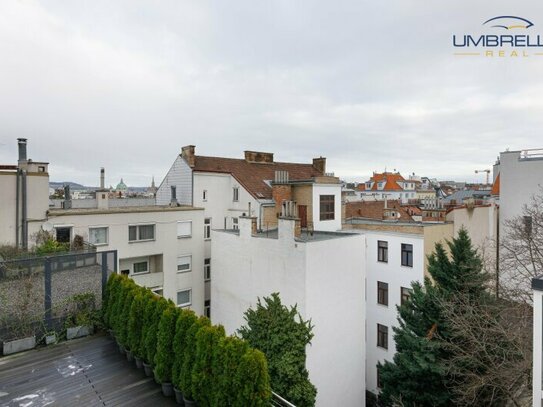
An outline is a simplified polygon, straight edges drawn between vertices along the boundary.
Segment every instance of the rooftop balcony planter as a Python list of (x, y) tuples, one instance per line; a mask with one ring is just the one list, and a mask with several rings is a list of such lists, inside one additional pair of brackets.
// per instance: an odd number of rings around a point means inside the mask
[(16, 353), (32, 349), (36, 346), (36, 336), (30, 336), (25, 338), (17, 339), (10, 341), (3, 341), (3, 355), (7, 355)]
[(143, 364), (145, 375), (148, 377), (153, 377), (154, 374), (153, 371), (152, 365), (147, 363), (144, 360)]
[(183, 395), (182, 391), (175, 387), (173, 389), (175, 397), (176, 403), (182, 405), (184, 405)]
[(136, 356), (134, 356), (134, 358), (137, 370), (138, 369), (142, 369), (143, 367), (143, 361), (140, 357)]
[(89, 325), (78, 325), (80, 326), (68, 327), (66, 333), (67, 340), (70, 340), (90, 335), (94, 333), (94, 329), (93, 326)]
[(46, 333), (44, 338), (46, 346), (47, 345), (55, 344), (59, 341), (55, 332), (48, 332), (50, 333)]

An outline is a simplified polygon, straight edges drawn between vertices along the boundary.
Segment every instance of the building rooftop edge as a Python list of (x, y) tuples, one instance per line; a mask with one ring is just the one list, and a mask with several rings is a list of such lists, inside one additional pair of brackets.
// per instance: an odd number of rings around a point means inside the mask
[(76, 208), (68, 209), (52, 208), (48, 210), (49, 216), (58, 216), (81, 215), (111, 214), (134, 213), (164, 212), (186, 211), (190, 211), (194, 210), (203, 211), (205, 208), (190, 206), (176, 206), (178, 207), (162, 206), (158, 205), (154, 206), (126, 207), (110, 208)]

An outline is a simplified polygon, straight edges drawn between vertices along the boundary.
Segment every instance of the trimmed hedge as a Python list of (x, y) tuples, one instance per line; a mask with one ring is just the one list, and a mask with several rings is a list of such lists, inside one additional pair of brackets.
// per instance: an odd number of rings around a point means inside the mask
[(131, 350), (136, 355), (154, 364), (156, 380), (160, 382), (172, 382), (174, 386), (181, 390), (186, 398), (197, 400), (202, 407), (221, 406), (258, 407), (268, 405), (271, 394), (267, 364), (263, 353), (250, 347), (244, 340), (236, 337), (226, 337), (223, 326), (212, 326), (210, 320), (203, 316), (197, 317), (193, 311), (176, 307), (173, 302), (160, 297), (143, 287), (138, 286), (126, 276), (114, 274), (108, 280), (102, 315), (105, 325), (114, 331), (120, 344)]

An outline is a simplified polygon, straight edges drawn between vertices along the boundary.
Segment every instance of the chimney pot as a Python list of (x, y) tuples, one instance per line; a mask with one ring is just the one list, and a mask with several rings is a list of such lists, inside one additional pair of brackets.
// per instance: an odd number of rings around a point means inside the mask
[(18, 138), (18, 155), (19, 153), (18, 160), (21, 161), (27, 161), (27, 139), (25, 138)]

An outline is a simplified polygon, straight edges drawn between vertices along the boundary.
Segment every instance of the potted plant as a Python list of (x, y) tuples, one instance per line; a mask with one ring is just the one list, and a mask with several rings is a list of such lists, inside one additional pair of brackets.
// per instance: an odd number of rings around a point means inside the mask
[(201, 316), (194, 322), (188, 330), (186, 336), (186, 345), (183, 351), (183, 363), (180, 371), (178, 388), (182, 391), (185, 406), (189, 407), (193, 407), (197, 405), (194, 399), (193, 392), (193, 377), (192, 372), (195, 359), (196, 335), (201, 328), (205, 326), (210, 326), (210, 322), (208, 318)]
[(218, 355), (215, 351), (217, 350), (220, 340), (224, 338), (225, 334), (223, 326), (220, 325), (216, 326), (205, 326), (198, 330), (196, 334), (196, 340), (195, 357), (192, 372), (192, 379), (193, 383), (192, 388), (194, 399), (205, 406), (209, 406), (213, 403), (217, 389), (218, 377), (215, 377), (213, 370), (213, 358)]
[(149, 317), (144, 346), (145, 357), (144, 364), (145, 374), (151, 378), (153, 375), (153, 366), (156, 350), (158, 325), (163, 312), (169, 303), (168, 301), (161, 297), (153, 295), (147, 306), (149, 307), (149, 312), (148, 317)]
[(129, 346), (132, 351), (137, 368), (143, 368), (142, 360), (141, 347), (142, 324), (143, 322), (141, 316), (144, 310), (144, 300), (145, 290), (138, 290), (133, 300), (131, 305), (128, 323), (128, 330), (127, 341)]
[(173, 394), (173, 387), (171, 381), (171, 375), (173, 360), (172, 356), (173, 350), (173, 342), (175, 334), (176, 323), (179, 313), (178, 308), (171, 304), (162, 313), (158, 328), (157, 341), (157, 348), (154, 361), (155, 365), (154, 372), (156, 381), (161, 384), (163, 395), (170, 398)]
[(96, 320), (95, 305), (95, 295), (92, 293), (84, 293), (75, 295), (68, 300), (68, 315), (65, 322), (66, 332), (66, 336), (68, 340), (89, 335), (93, 333), (95, 320)]
[(270, 405), (271, 391), (267, 363), (265, 356), (261, 351), (255, 349), (249, 348), (241, 358), (238, 366), (234, 375), (232, 390), (234, 396), (233, 405), (262, 407)]
[(120, 309), (120, 314), (118, 317), (118, 321), (116, 333), (119, 342), (125, 349), (126, 357), (129, 362), (133, 362), (133, 356), (131, 347), (128, 339), (129, 331), (129, 318), (131, 307), (134, 297), (134, 295), (137, 291), (137, 286), (131, 280), (126, 282), (126, 289), (127, 291)]
[(234, 336), (230, 336), (220, 340), (218, 345), (215, 349), (213, 359), (213, 365), (212, 370), (215, 377), (215, 390), (213, 393), (213, 399), (211, 405), (222, 405), (229, 406), (233, 405), (237, 395), (234, 389), (234, 381), (240, 361), (243, 356), (249, 348), (248, 342)]
[(174, 391), (176, 402), (179, 404), (184, 404), (183, 399), (183, 394), (179, 387), (179, 382), (180, 374), (183, 362), (184, 350), (186, 346), (186, 339), (188, 330), (197, 319), (195, 313), (191, 310), (185, 309), (181, 309), (180, 314), (177, 320), (173, 348), (172, 382), (174, 385)]

